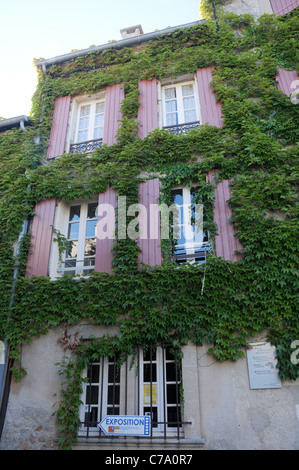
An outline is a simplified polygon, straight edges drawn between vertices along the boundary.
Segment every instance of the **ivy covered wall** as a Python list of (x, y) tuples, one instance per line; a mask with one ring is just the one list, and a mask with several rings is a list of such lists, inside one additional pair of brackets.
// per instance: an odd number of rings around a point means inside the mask
[[(139, 345), (168, 340), (177, 346), (191, 341), (198, 345), (206, 342), (211, 345), (211, 353), (219, 360), (236, 360), (242, 355), (249, 337), (266, 330), (269, 340), (277, 347), (279, 372), (282, 379), (296, 379), (299, 375), (299, 366), (290, 362), (292, 341), (299, 339), (296, 289), (298, 220), (296, 203), (298, 138), (298, 107), (277, 88), (275, 80), (279, 67), (298, 70), (296, 42), (299, 14), (295, 11), (285, 17), (263, 16), (256, 22), (251, 16), (223, 15), (216, 22), (212, 19), (191, 28), (181, 29), (140, 46), (89, 54), (63, 64), (50, 66), (45, 74), (38, 68), (39, 82), (33, 100), (31, 123), (26, 132), (11, 130), (0, 134), (1, 195), (0, 208), (0, 280), (1, 284), (0, 337), (8, 339), (15, 360), (14, 375), (19, 378), (24, 373), (18, 355), (19, 345), (57, 325), (73, 324), (85, 319), (100, 324), (119, 326), (119, 336), (97, 339), (85, 352), (82, 344), (77, 345), (75, 361), (65, 366), (74, 368), (72, 378), (76, 377), (89, 353), (97, 356), (131, 352)], [(161, 267), (137, 271), (138, 251), (136, 243), (129, 239), (116, 241), (114, 274), (95, 273), (79, 282), (65, 275), (55, 281), (42, 277), (26, 278), (24, 274), (29, 244), (29, 234), (23, 237), (20, 254), (14, 258), (13, 246), (27, 217), (33, 215), (35, 203), (46, 197), (72, 201), (77, 198), (89, 198), (111, 186), (120, 195), (127, 195), (128, 204), (137, 202), (141, 170), (161, 178), (163, 201), (169, 201), (171, 187), (176, 184), (201, 182), (201, 192), (208, 202), (209, 228), (213, 236), (216, 229), (212, 222), (213, 185), (206, 183), (205, 177), (213, 168), (218, 170), (218, 179), (233, 179), (231, 204), (236, 232), (244, 248), (242, 260), (234, 263), (218, 258), (211, 252), (204, 267), (193, 265), (176, 267), (167, 255), (170, 246), (163, 244), (164, 261)], [(208, 66), (214, 66), (213, 87), (222, 106), (224, 125), (220, 129), (206, 124), (184, 135), (173, 135), (164, 130), (155, 130), (142, 140), (137, 137), (137, 114), (139, 103), (138, 80), (180, 76)], [(125, 83), (125, 98), (122, 104), (123, 117), (117, 144), (97, 149), (91, 157), (70, 154), (45, 162), (55, 101), (57, 97), (94, 93), (107, 86)], [(66, 398), (76, 400), (74, 380), (64, 393)], [(58, 415), (62, 428), (68, 433), (63, 405)], [(18, 278), (13, 282), (14, 265), (18, 268)], [(33, 143), (39, 135), (39, 144)]]

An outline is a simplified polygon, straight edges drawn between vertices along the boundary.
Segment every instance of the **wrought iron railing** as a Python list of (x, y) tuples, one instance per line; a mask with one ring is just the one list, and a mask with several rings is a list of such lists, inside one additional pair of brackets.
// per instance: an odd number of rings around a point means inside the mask
[(165, 129), (170, 133), (173, 133), (177, 135), (180, 134), (185, 134), (189, 132), (189, 130), (194, 129), (198, 129), (200, 125), (200, 121), (196, 121), (187, 123), (168, 126), (162, 127)]
[(94, 151), (98, 148), (102, 147), (103, 143), (103, 139), (102, 138), (100, 139), (96, 139), (83, 142), (75, 143), (70, 146), (70, 153), (81, 153), (85, 152), (90, 153)]
[(178, 264), (182, 264), (187, 262), (188, 261), (189, 261), (201, 264), (206, 262), (206, 258), (208, 253), (210, 249), (209, 244), (208, 242), (203, 242), (201, 246), (194, 249), (195, 250), (191, 253), (187, 251), (185, 247), (175, 247), (173, 258)]

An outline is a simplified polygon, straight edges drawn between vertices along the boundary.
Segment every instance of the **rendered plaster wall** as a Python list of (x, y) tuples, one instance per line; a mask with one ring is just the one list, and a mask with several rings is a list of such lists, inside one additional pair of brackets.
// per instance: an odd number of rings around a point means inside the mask
[(270, 0), (229, 0), (225, 5), (221, 7), (224, 11), (235, 14), (240, 15), (247, 14), (252, 15), (255, 19), (259, 18), (262, 14), (274, 14), (271, 5)]
[[(190, 345), (184, 347), (183, 372), (184, 396), (184, 418), (189, 424), (185, 426), (185, 442), (160, 442), (147, 440), (142, 443), (133, 440), (103, 441), (94, 442), (82, 439), (73, 449), (172, 449), (176, 450), (195, 449), (213, 450), (280, 449), (292, 450), (299, 449), (299, 379), (295, 382), (284, 382), (281, 389), (250, 390), (249, 386), (247, 362), (246, 358), (233, 362), (216, 363), (211, 355), (207, 354), (208, 347), (197, 347)], [(22, 351), (22, 359), (27, 375), (18, 383), (12, 382), (6, 418), (0, 445), (0, 450), (8, 450), (39, 449), (44, 450), (57, 449), (57, 431), (53, 413), (60, 389), (63, 378), (59, 376), (57, 362), (61, 361), (65, 353), (58, 341), (63, 336), (63, 328), (55, 328), (28, 345), (24, 345)], [(80, 336), (87, 337), (93, 334), (113, 334), (115, 331), (83, 323), (67, 333), (73, 337), (78, 330)], [(131, 372), (131, 385), (137, 375)]]

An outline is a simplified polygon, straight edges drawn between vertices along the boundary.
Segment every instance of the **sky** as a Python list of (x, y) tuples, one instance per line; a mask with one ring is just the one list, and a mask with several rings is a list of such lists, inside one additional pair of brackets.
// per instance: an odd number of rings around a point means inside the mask
[(150, 0), (146, 2), (139, 0), (51, 0), (46, 2), (42, 0), (0, 0), (0, 29), (1, 33), (0, 50), (0, 117), (7, 118), (23, 115), (30, 116), (31, 106), (31, 99), (37, 84), (37, 74), (33, 59), (46, 59), (69, 53), (74, 49), (84, 49), (94, 45), (100, 45), (105, 44), (112, 40), (121, 40), (120, 29), (135, 25), (141, 24), (144, 33), (198, 21), (200, 17), (199, 8), (201, 0)]

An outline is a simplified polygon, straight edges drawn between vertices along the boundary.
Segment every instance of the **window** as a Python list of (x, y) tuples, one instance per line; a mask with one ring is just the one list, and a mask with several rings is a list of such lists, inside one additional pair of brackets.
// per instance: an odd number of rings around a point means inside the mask
[(97, 209), (98, 202), (93, 202), (91, 203), (84, 203), (70, 206), (68, 216), (67, 236), (68, 248), (65, 255), (63, 273), (74, 274), (82, 274), (86, 275), (94, 270), (95, 263), (96, 241)]
[[(80, 412), (81, 424), (79, 436), (106, 437), (98, 424), (108, 415), (139, 415), (151, 417), (151, 437), (183, 437), (183, 427), (181, 401), (182, 384), (181, 375), (181, 361), (177, 352), (172, 350), (168, 345), (156, 346), (150, 345), (146, 350), (140, 350), (135, 363), (136, 367), (132, 371), (130, 358), (120, 367), (117, 357), (111, 358), (103, 358), (90, 364), (84, 375), (85, 379)], [(129, 379), (129, 368), (132, 374)]]
[(199, 127), (199, 107), (195, 84), (196, 83), (193, 81), (169, 85), (162, 87), (163, 126), (169, 131), (176, 134), (188, 132), (189, 129)]
[(173, 235), (176, 240), (174, 248), (174, 257), (177, 263), (186, 263), (187, 260), (193, 262), (201, 263), (205, 262), (207, 252), (209, 251), (208, 235), (204, 230), (204, 218), (203, 204), (197, 204), (199, 187), (183, 187), (181, 188), (173, 189), (171, 193), (172, 201), (175, 205), (177, 209), (176, 214), (174, 214), (172, 227), (173, 231)]
[(86, 374), (87, 381), (85, 382), (82, 400), (84, 404), (80, 411), (81, 422), (82, 424), (79, 435), (99, 435), (98, 425), (105, 416), (110, 415), (120, 415), (120, 370), (116, 356), (112, 358), (102, 358), (98, 361), (92, 362), (87, 369)]
[(73, 143), (70, 148), (70, 151), (74, 153), (87, 151), (88, 152), (94, 151), (97, 148), (102, 146), (103, 140), (104, 125), (105, 105), (105, 101), (102, 97), (102, 99), (77, 103), (76, 102), (75, 121), (75, 129), (73, 132)]
[(182, 431), (182, 425), (180, 391), (181, 382), (180, 371), (180, 363), (178, 359), (177, 353), (173, 353), (170, 348), (166, 346), (160, 347), (153, 347), (151, 345), (148, 349), (142, 351), (142, 364), (140, 382), (140, 392), (141, 402), (140, 407), (143, 415), (147, 415), (151, 416), (152, 430), (152, 435), (157, 436), (168, 436), (180, 434)]

